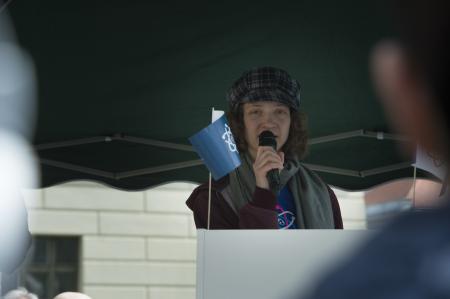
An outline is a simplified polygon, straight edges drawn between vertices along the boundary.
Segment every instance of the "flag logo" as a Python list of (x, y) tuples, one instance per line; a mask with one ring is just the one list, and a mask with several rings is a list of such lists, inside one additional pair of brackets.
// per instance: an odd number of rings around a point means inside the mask
[(225, 127), (225, 132), (222, 136), (222, 138), (228, 146), (230, 151), (233, 152), (237, 152), (237, 147), (234, 140), (230, 127), (225, 122), (224, 129)]

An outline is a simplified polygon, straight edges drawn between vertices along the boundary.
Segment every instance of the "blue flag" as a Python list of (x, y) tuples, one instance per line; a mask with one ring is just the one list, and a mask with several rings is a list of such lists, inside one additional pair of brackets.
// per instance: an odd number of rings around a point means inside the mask
[(190, 143), (192, 144), (194, 148), (206, 165), (215, 180), (218, 180), (236, 168), (241, 164), (238, 151), (232, 134), (227, 122), (225, 115), (224, 115), (208, 126), (189, 138)]

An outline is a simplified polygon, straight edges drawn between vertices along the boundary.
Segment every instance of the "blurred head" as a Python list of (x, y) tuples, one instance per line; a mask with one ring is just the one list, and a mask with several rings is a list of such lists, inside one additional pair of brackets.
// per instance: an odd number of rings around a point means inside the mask
[[(447, 161), (449, 157), (449, 149), (450, 113), (448, 103), (450, 81), (450, 2), (443, 0), (395, 0), (394, 12), (397, 34), (395, 39), (381, 42), (375, 47), (372, 57), (372, 67), (375, 84), (383, 105), (392, 123), (397, 130), (411, 138), (417, 145)], [(411, 155), (415, 148), (405, 147), (406, 152)]]
[(76, 292), (65, 292), (60, 294), (53, 298), (56, 299), (91, 299), (90, 297), (84, 294)]
[[(0, 17), (0, 166), (0, 244), (4, 247), (0, 251), (0, 272), (11, 272), (21, 263), (28, 248), (30, 239), (27, 225), (26, 212), (20, 193), (23, 188), (35, 188), (38, 180), (36, 164), (33, 151), (29, 143), (32, 137), (37, 93), (33, 62), (29, 56), (16, 42), (13, 26), (5, 10), (6, 5), (1, 5)], [(19, 290), (15, 293), (26, 293), (26, 290)]]
[(288, 156), (294, 156), (303, 157), (306, 149), (307, 138), (306, 127), (306, 117), (299, 112), (300, 100), (300, 84), (284, 70), (272, 67), (260, 67), (245, 72), (239, 79), (235, 81), (228, 93), (229, 110), (227, 116), (236, 142), (240, 152), (249, 152), (253, 157), (259, 144), (258, 135), (265, 130), (270, 130), (276, 137), (278, 149), (282, 151)]
[(18, 289), (8, 292), (4, 297), (4, 299), (38, 299), (37, 295), (30, 293), (24, 288), (18, 288)]

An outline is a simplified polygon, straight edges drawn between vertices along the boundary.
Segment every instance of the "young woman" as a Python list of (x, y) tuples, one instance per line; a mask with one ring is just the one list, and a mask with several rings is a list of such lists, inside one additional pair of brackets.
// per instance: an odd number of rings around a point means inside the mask
[[(304, 155), (307, 141), (304, 117), (299, 111), (300, 101), (300, 84), (285, 71), (272, 67), (260, 67), (246, 72), (233, 84), (228, 94), (229, 110), (227, 116), (241, 156), (241, 166), (220, 180), (212, 182), (210, 229), (276, 229), (343, 228), (339, 204), (333, 191), (313, 172), (301, 164), (300, 160)], [(208, 216), (208, 184), (203, 184), (196, 188), (187, 201), (187, 205), (193, 212), (197, 228), (206, 228)], [(279, 169), (281, 187), (279, 192), (271, 192), (266, 174), (273, 169)], [(269, 146), (259, 146), (259, 135), (265, 131), (271, 131), (275, 137), (277, 146), (276, 150)]]

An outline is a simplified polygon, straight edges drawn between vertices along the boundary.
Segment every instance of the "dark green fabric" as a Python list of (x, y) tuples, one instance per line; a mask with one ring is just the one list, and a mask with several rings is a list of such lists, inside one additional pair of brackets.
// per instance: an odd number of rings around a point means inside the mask
[[(377, 40), (386, 35), (385, 2), (381, 1), (235, 1), (112, 1), (70, 2), (51, 0), (47, 1), (13, 1), (8, 8), (16, 29), (19, 42), (30, 54), (36, 64), (39, 89), (38, 117), (34, 143), (38, 144), (120, 133), (138, 137), (188, 144), (187, 138), (209, 124), (211, 108), (224, 109), (226, 105), (225, 93), (245, 69), (269, 64), (286, 70), (301, 83), (301, 110), (308, 114), (310, 138), (360, 129), (390, 131), (379, 104), (375, 99), (369, 78), (368, 59), (370, 50)], [(114, 141), (73, 147), (39, 151), (39, 157), (114, 172), (134, 170), (199, 158), (197, 154)], [(398, 156), (393, 142), (354, 137), (350, 140), (312, 146), (304, 162), (359, 171), (398, 163), (409, 159)], [(207, 170), (201, 166), (118, 180), (99, 177), (48, 166), (41, 166), (42, 185), (47, 186), (69, 180), (82, 179), (99, 180), (116, 187), (126, 189), (141, 189), (175, 180), (202, 182), (207, 180)], [(390, 179), (412, 175), (412, 169), (362, 178), (320, 173), (327, 183), (349, 189), (366, 188)]]

